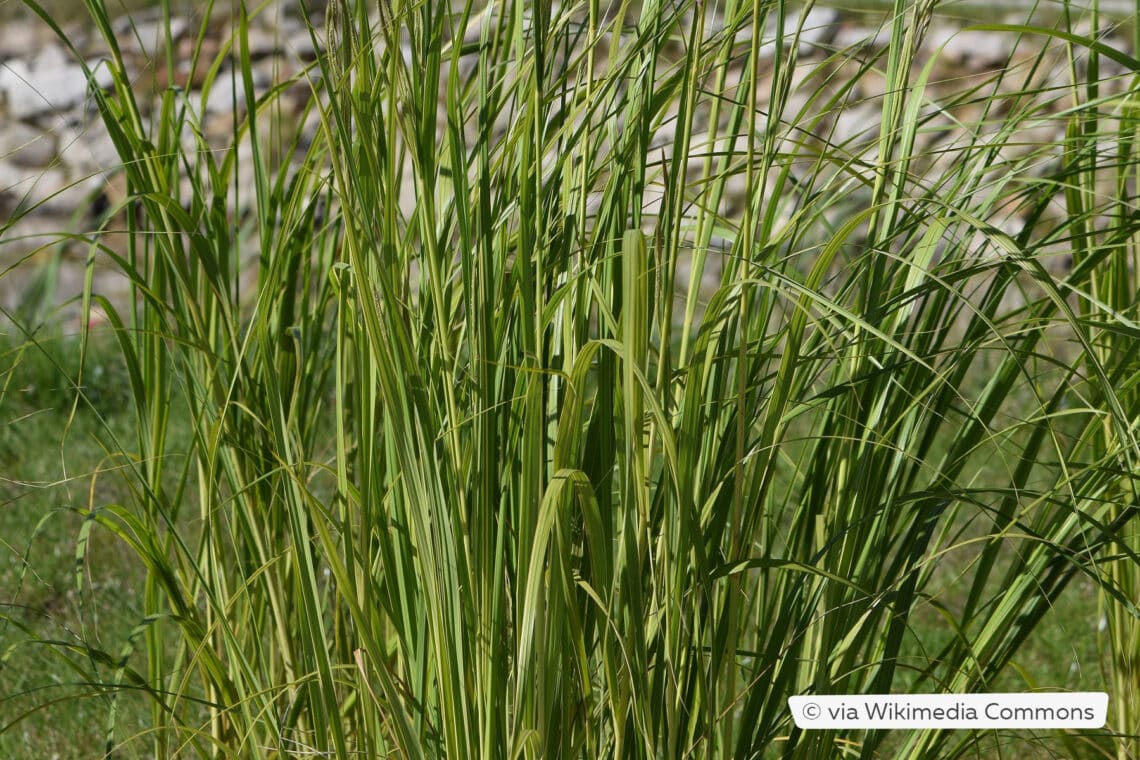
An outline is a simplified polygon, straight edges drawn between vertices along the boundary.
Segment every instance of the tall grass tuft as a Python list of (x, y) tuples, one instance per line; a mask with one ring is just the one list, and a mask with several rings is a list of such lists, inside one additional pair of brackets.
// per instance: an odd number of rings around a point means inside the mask
[[(309, 26), (328, 46), (305, 75), (322, 128), (297, 167), (275, 159), (294, 137), (273, 114), (285, 86), (256, 94), (246, 32), (251, 7), (234, 6), (232, 60), (245, 110), (227, 151), (206, 144), (195, 98), (171, 88), (144, 119), (101, 0), (86, 0), (115, 82), (93, 96), (124, 164), (130, 248), (112, 261), (132, 282), (126, 305), (87, 289), (83, 306), (105, 311), (130, 380), (134, 438), (109, 440), (132, 498), (105, 504), (93, 488), (77, 547), (81, 571), (92, 532), (113, 534), (145, 571), (145, 609), (129, 642), (54, 644), (106, 704), (105, 751), (162, 757), (938, 757), (987, 756), (1009, 739), (989, 732), (801, 732), (790, 721), (788, 695), (990, 691), (1075, 578), (1102, 591), (1111, 730), (1102, 737), (1029, 736), (1077, 754), (1111, 746), (1120, 758), (1139, 756), (1136, 497), (1140, 485), (1136, 58), (1073, 28), (1000, 27), (1022, 56), (947, 100), (931, 95), (935, 67), (915, 60), (935, 4), (895, 2), (885, 50), (838, 49), (804, 62), (799, 9), (777, 2), (334, 2)], [(836, 126), (877, 77), (884, 93), (866, 134), (851, 137)], [(241, 174), (254, 177), (245, 223), (227, 213)], [(125, 730), (119, 718), (124, 701), (146, 701), (150, 724)], [(171, 410), (186, 405), (190, 442), (171, 438)], [(1042, 78), (1056, 54), (1069, 56), (1068, 82)], [(256, 282), (244, 280), (240, 251), (256, 251)], [(1064, 133), (1056, 142), (1023, 137), (1044, 123)], [(1112, 63), (1125, 85), (1109, 87), (1097, 65)]]

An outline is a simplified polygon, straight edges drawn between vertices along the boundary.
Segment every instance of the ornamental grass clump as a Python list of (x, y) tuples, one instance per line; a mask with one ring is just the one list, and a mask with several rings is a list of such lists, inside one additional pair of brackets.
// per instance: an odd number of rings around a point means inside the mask
[[(146, 602), (127, 641), (55, 640), (9, 615), (9, 627), (68, 661), (102, 708), (107, 753), (163, 757), (951, 757), (988, 755), (1013, 739), (990, 731), (802, 732), (790, 721), (788, 695), (1030, 690), (1010, 664), (1077, 580), (1101, 593), (1109, 729), (1078, 736), (1040, 732), (1017, 738), (1061, 752), (1138, 754), (1137, 530), (1139, 387), (1136, 49), (1120, 50), (1063, 18), (1056, 28), (990, 25), (1010, 43), (1008, 63), (949, 92), (935, 56), (918, 58), (934, 4), (896, 2), (884, 25), (890, 44), (812, 50), (805, 37), (806, 8), (767, 2), (335, 2), (308, 24), (323, 51), (303, 74), (322, 128), (310, 146), (291, 146), (290, 120), (271, 118), (285, 84), (259, 95), (253, 85), (245, 6), (234, 7), (232, 67), (244, 108), (227, 151), (179, 140), (201, 132), (201, 104), (172, 87), (144, 119), (101, 0), (86, 5), (108, 46), (112, 86), (92, 95), (124, 164), (129, 250), (95, 252), (131, 279), (125, 304), (87, 288), (82, 307), (103, 309), (129, 379), (132, 432), (105, 441), (130, 498), (108, 503), (94, 482), (77, 542), (77, 592), (94, 598), (84, 580), (93, 534), (110, 534), (137, 562)], [(226, 211), (241, 172), (253, 178), (243, 221)], [(171, 436), (172, 410), (185, 408), (189, 435)], [(256, 280), (245, 278), (240, 251), (256, 252)], [(1098, 636), (1093, 619), (1069, 622), (1086, 637)], [(1026, 139), (1041, 124), (1056, 139)]]

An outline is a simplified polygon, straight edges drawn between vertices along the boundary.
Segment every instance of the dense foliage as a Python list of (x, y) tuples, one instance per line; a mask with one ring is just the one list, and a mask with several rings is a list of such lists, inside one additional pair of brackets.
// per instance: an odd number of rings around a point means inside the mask
[[(134, 422), (128, 436), (105, 434), (129, 497), (107, 503), (93, 486), (78, 543), (81, 588), (91, 535), (111, 534), (145, 571), (145, 611), (127, 641), (47, 640), (105, 705), (107, 750), (165, 757), (395, 756), (414, 758), (982, 756), (1004, 741), (983, 732), (839, 735), (795, 729), (785, 699), (799, 693), (963, 692), (992, 689), (1049, 609), (1077, 579), (1102, 592), (1112, 731), (1140, 726), (1137, 530), (1140, 395), (1135, 58), (1062, 20), (1057, 28), (1006, 27), (1012, 48), (1034, 51), (940, 101), (928, 96), (933, 68), (914, 59), (932, 4), (895, 3), (888, 47), (839, 49), (804, 69), (794, 9), (768, 2), (440, 2), (329, 3), (326, 50), (306, 74), (323, 127), (311, 146), (291, 146), (290, 120), (272, 118), (281, 87), (256, 97), (244, 44), (245, 8), (235, 17), (233, 55), (246, 112), (229, 151), (180, 149), (180, 135), (200, 130), (198, 105), (171, 87), (148, 119), (123, 72), (106, 6), (87, 2), (111, 50), (112, 87), (93, 96), (120, 154), (129, 192), (115, 211), (133, 233), (126, 253), (95, 249), (132, 280), (128, 304), (86, 291), (83, 306), (104, 311), (127, 375)], [(833, 125), (874, 76), (885, 84), (866, 139), (841, 136)], [(226, 213), (239, 171), (255, 176), (244, 219)], [(1085, 738), (1040, 736), (1076, 754), (1095, 751)], [(1053, 123), (1064, 137), (1026, 144), (1026, 129)], [(1104, 739), (1098, 746), (1134, 758), (1137, 739)], [(126, 703), (149, 705), (149, 725), (124, 721)], [(46, 639), (34, 623), (10, 614), (7, 629)], [(256, 281), (244, 279), (240, 251), (257, 250)], [(1098, 63), (1124, 70), (1114, 91), (1102, 82)], [(935, 146), (925, 137), (950, 118), (953, 136)], [(174, 415), (186, 415), (190, 435), (170, 436)], [(1040, 78), (1067, 61), (1067, 82)], [(304, 151), (300, 172), (276, 157)]]

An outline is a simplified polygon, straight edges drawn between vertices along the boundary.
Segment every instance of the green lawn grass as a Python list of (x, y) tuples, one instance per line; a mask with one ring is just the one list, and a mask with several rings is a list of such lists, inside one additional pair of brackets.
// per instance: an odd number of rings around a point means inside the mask
[[(114, 453), (113, 436), (129, 436), (131, 421), (123, 406), (127, 400), (121, 363), (106, 340), (96, 342), (83, 391), (88, 403), (74, 404), (79, 351), (79, 337), (7, 335), (0, 342), (5, 390), (0, 408), (0, 458), (5, 476), (0, 482), (0, 586), (3, 590), (4, 621), (0, 622), (5, 730), (0, 730), (0, 753), (7, 757), (92, 757), (101, 755), (109, 699), (68, 662), (83, 659), (81, 648), (90, 644), (117, 657), (144, 614), (140, 583), (145, 570), (104, 533), (93, 534), (87, 560), (77, 566), (76, 549), (84, 520), (80, 512), (92, 504), (121, 501), (130, 497), (118, 471), (122, 464)], [(126, 722), (141, 726), (145, 705), (127, 698)], [(61, 643), (58, 649), (35, 641), (40, 637)], [(84, 574), (82, 587), (77, 582), (77, 572)]]

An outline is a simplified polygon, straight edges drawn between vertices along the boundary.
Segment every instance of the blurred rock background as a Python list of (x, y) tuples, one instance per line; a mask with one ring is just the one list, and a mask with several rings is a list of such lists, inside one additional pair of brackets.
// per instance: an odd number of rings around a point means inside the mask
[[(64, 305), (81, 291), (93, 239), (117, 251), (122, 247), (111, 212), (123, 202), (125, 189), (118, 156), (93, 104), (90, 87), (109, 87), (111, 77), (99, 63), (108, 53), (82, 9), (72, 0), (55, 0), (45, 5), (95, 74), (90, 84), (82, 68), (47, 25), (10, 1), (0, 7), (0, 167), (0, 307), (10, 314), (29, 307), (30, 300)], [(965, 16), (937, 15), (924, 39), (919, 64), (937, 55), (928, 95), (930, 123), (922, 132), (928, 172), (938, 172), (940, 160), (954, 160), (953, 145), (978, 123), (965, 94), (1001, 69), (1024, 67), (1027, 75), (1006, 77), (1004, 87), (1034, 89), (1042, 102), (1039, 119), (1022, 141), (1027, 152), (1064, 138), (1064, 122), (1048, 116), (1067, 106), (1062, 85), (1069, 75), (1060, 45), (1050, 54), (1044, 40), (963, 28), (980, 8), (955, 5)], [(230, 58), (223, 62), (208, 93), (203, 88), (210, 63), (230, 45), (236, 26), (230, 13), (218, 13), (206, 22), (197, 66), (190, 65), (203, 19), (193, 4), (176, 5), (170, 31), (178, 55), (171, 73), (164, 56), (165, 27), (158, 8), (139, 2), (126, 6), (115, 28), (141, 107), (152, 107), (159, 94), (173, 85), (186, 93), (211, 150), (231, 145), (245, 111), (239, 77)], [(880, 12), (814, 6), (809, 12), (790, 11), (785, 25), (789, 33), (802, 26), (793, 86), (800, 109), (820, 108), (827, 98), (809, 99), (814, 92), (833, 90), (845, 72), (876, 56), (889, 43), (889, 26)], [(312, 92), (305, 71), (323, 46), (322, 33), (310, 34), (296, 1), (272, 0), (261, 5), (251, 20), (249, 51), (258, 95), (283, 84), (278, 117), (298, 119), (302, 149), (320, 127), (314, 111), (301, 120)], [(802, 121), (815, 120), (814, 138), (855, 155), (864, 155), (877, 136), (884, 78), (872, 70), (825, 113), (790, 114)], [(120, 275), (97, 265), (94, 290), (114, 299), (126, 291)], [(1103, 96), (1123, 88), (1125, 72), (1102, 58)], [(727, 214), (743, 205), (744, 184), (730, 180), (724, 202)], [(238, 170), (239, 195), (252, 199), (252, 175)], [(306, 2), (317, 30), (323, 30), (323, 2)], [(187, 133), (181, 149), (188, 153), (204, 149), (196, 134)], [(666, 120), (653, 141), (659, 146), (670, 143), (671, 122)], [(1129, 50), (1123, 26), (1106, 44)], [(1047, 156), (1026, 164), (1025, 171), (1046, 171)], [(1004, 224), (1016, 232), (1016, 210), (1012, 209)], [(1009, 20), (1025, 22), (1026, 11), (1012, 11)], [(64, 311), (74, 319), (79, 307), (73, 301)], [(778, 31), (770, 24), (765, 39), (774, 40)], [(758, 92), (766, 95), (771, 82), (762, 81)], [(938, 114), (938, 103), (954, 104)], [(773, 56), (774, 43), (763, 49)]]

